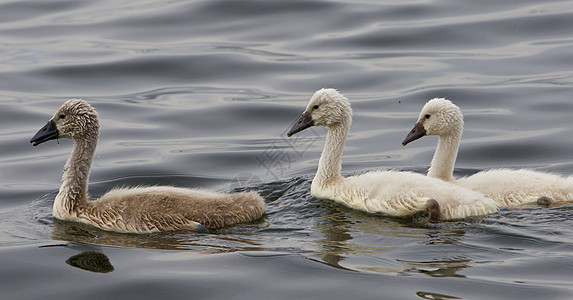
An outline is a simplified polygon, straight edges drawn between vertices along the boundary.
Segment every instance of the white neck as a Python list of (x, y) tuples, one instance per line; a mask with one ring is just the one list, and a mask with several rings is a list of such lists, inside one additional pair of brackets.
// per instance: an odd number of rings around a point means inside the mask
[(341, 169), (341, 162), (344, 146), (349, 130), (350, 124), (347, 122), (341, 122), (329, 127), (324, 148), (320, 158), (317, 172), (312, 184), (322, 185), (323, 183), (332, 179), (341, 177), (340, 173)]
[(78, 211), (87, 204), (88, 198), (87, 187), (90, 170), (97, 143), (97, 131), (95, 135), (89, 135), (84, 138), (75, 140), (72, 152), (64, 168), (62, 179), (62, 184), (54, 202), (53, 211), (54, 216), (60, 219), (66, 220), (71, 216), (77, 215)]
[(459, 133), (439, 137), (437, 148), (430, 165), (427, 176), (441, 179), (447, 181), (453, 181), (453, 172), (462, 133), (460, 129)]

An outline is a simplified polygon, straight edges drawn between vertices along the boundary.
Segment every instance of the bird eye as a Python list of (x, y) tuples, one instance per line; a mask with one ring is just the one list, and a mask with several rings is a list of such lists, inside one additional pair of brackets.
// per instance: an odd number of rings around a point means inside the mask
[(425, 119), (429, 119), (431, 115), (429, 114), (427, 114), (423, 117), (425, 117)]
[(313, 109), (318, 109), (319, 107), (319, 105), (315, 105), (314, 104)]
[(58, 119), (65, 119), (65, 114), (60, 114), (62, 115), (59, 115)]

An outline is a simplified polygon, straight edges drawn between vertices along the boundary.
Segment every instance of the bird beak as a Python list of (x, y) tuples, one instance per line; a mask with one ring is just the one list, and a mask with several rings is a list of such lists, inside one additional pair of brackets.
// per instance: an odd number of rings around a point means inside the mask
[(290, 129), (287, 133), (287, 136), (290, 137), (295, 134), (308, 128), (314, 126), (314, 122), (310, 113), (305, 111)]
[(418, 139), (426, 135), (427, 134), (422, 121), (418, 121), (414, 126), (414, 127), (408, 134), (402, 142), (402, 145), (405, 146), (409, 143)]
[(40, 144), (50, 140), (57, 139), (59, 134), (58, 135), (58, 130), (56, 124), (53, 120), (49, 120), (47, 124), (40, 129), (31, 139), (30, 142), (34, 146), (36, 146)]

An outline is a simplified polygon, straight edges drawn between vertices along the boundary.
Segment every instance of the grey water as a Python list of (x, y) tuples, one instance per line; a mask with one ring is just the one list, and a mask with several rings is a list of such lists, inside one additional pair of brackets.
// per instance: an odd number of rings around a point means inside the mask
[[(573, 1), (453, 1), (449, 0), (361, 1), (164, 1), (5, 1), (0, 1), (0, 299), (96, 299), (135, 298), (238, 299), (488, 299), (566, 299), (573, 298), (573, 204), (567, 203), (545, 207), (531, 205), (502, 210), (490, 216), (431, 224), (423, 215), (401, 218), (367, 214), (310, 196), (310, 186), (324, 143), (325, 129), (315, 127), (289, 139), (284, 134), (304, 109), (313, 91), (325, 87), (337, 88), (350, 99), (355, 114), (342, 162), (344, 176), (385, 168), (426, 173), (437, 139), (428, 137), (402, 148), (400, 143), (414, 123), (423, 104), (432, 97), (447, 97), (460, 106), (465, 114), (465, 131), (454, 175), (463, 176), (493, 167), (524, 168), (573, 176)], [(267, 213), (258, 222), (202, 233), (116, 234), (54, 220), (50, 211), (72, 143), (64, 139), (32, 147), (28, 141), (66, 99), (83, 97), (100, 113), (101, 133), (88, 188), (94, 199), (113, 187), (135, 185), (167, 185), (202, 188), (225, 192), (254, 188), (266, 199)]]

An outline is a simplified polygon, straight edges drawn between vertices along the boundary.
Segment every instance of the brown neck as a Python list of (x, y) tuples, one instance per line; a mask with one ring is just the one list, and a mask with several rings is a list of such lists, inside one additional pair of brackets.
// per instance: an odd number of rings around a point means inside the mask
[(76, 214), (78, 209), (86, 205), (88, 200), (87, 188), (90, 170), (97, 143), (97, 133), (94, 135), (87, 135), (81, 138), (74, 139), (74, 147), (70, 156), (63, 170), (62, 183), (58, 194), (55, 200), (53, 210), (54, 216), (60, 219), (66, 219), (66, 216)]

